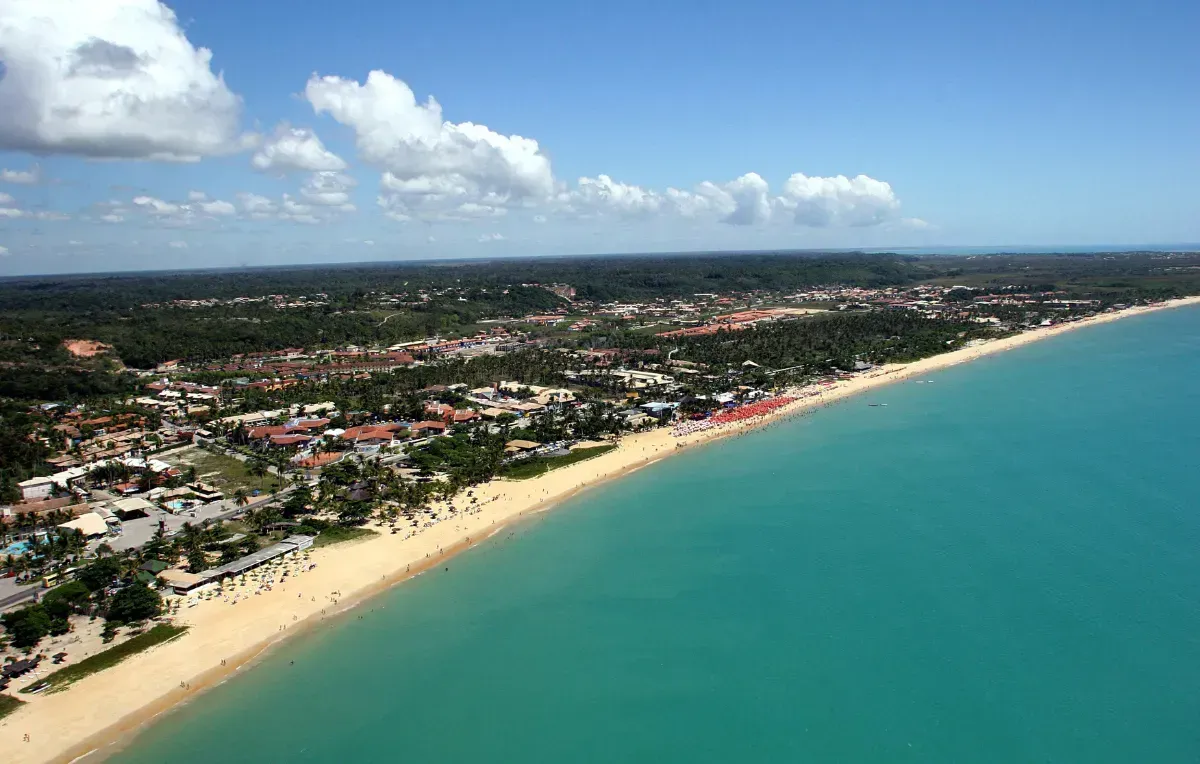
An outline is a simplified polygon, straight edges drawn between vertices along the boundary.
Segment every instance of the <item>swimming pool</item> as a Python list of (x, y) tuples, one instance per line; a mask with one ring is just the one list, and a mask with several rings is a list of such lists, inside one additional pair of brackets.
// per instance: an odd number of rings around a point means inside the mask
[(173, 511), (178, 511), (187, 508), (189, 503), (183, 500), (177, 499), (166, 502), (163, 507)]
[(26, 540), (23, 540), (12, 543), (6, 548), (0, 551), (0, 555), (10, 555), (17, 556), (22, 555), (28, 552), (33, 548), (30, 542)]

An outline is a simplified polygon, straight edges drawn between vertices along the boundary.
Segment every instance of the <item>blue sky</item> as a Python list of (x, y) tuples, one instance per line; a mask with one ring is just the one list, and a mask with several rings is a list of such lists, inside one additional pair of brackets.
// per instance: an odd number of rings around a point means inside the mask
[(1145, 244), (1200, 241), (1200, 195), (1192, 185), (1200, 164), (1194, 33), (1200, 26), (1200, 4), (1155, 2), (673, 3), (452, 2), (419, 4), (356, 0), (323, 5), (267, 0), (0, 0), (0, 274), (487, 256), (728, 249), (977, 245)]

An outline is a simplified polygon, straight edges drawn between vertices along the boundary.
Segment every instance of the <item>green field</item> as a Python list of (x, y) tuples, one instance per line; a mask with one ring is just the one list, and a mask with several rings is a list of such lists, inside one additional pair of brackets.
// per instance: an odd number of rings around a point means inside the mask
[(321, 531), (313, 543), (313, 547), (322, 547), (353, 540), (361, 539), (377, 535), (377, 531), (367, 528), (333, 526)]
[(546, 457), (536, 457), (509, 464), (501, 469), (500, 476), (512, 480), (522, 480), (537, 477), (553, 469), (568, 466), (608, 452), (614, 449), (616, 445), (605, 445), (589, 448), (579, 449), (565, 455)]
[(199, 481), (212, 485), (228, 497), (239, 487), (245, 488), (248, 493), (257, 490), (268, 494), (276, 479), (275, 475), (269, 473), (261, 477), (251, 476), (247, 470), (247, 462), (219, 453), (194, 448), (168, 455), (165, 460), (174, 466), (185, 469), (190, 465), (194, 467)]

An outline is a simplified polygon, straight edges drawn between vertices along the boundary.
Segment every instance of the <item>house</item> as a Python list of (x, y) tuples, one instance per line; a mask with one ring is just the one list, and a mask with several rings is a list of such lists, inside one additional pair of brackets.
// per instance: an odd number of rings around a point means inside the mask
[(109, 531), (109, 527), (102, 516), (94, 512), (89, 512), (67, 522), (56, 526), (61, 529), (78, 533), (88, 539), (100, 537), (107, 535)]
[(48, 498), (51, 496), (55, 482), (49, 477), (35, 477), (18, 483), (21, 493), (23, 501), (33, 501)]
[(517, 453), (524, 453), (532, 451), (540, 447), (540, 443), (532, 441), (518, 439), (514, 439), (505, 443), (505, 452), (510, 454)]
[(452, 418), (454, 423), (457, 424), (479, 420), (480, 418), (480, 413), (474, 410), (468, 409), (463, 410), (454, 410)]
[(300, 434), (281, 434), (270, 436), (269, 441), (272, 446), (283, 447), (296, 447), (307, 443), (313, 439), (311, 436)]
[(125, 520), (133, 519), (147, 516), (156, 508), (148, 501), (139, 497), (132, 497), (114, 501), (111, 506), (113, 511), (120, 519)]
[(182, 595), (195, 591), (206, 585), (213, 583), (211, 579), (203, 576), (176, 569), (165, 569), (158, 574), (158, 581), (175, 594)]
[(424, 421), (413, 424), (412, 429), (413, 434), (421, 436), (436, 435), (441, 435), (445, 433), (447, 426), (444, 422), (434, 421)]

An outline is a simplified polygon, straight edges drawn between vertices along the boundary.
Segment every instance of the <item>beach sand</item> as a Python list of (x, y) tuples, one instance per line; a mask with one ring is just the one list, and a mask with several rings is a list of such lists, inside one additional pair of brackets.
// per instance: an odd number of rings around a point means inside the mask
[(246, 597), (234, 605), (216, 598), (182, 610), (176, 620), (192, 627), (185, 635), (76, 683), (64, 692), (24, 697), (29, 703), (0, 722), (0, 750), (9, 764), (73, 760), (90, 753), (88, 761), (98, 760), (140, 726), (247, 665), (276, 643), (338, 613), (492, 535), (509, 522), (546, 509), (585, 488), (626, 473), (685, 448), (740, 432), (900, 380), (920, 378), (931, 372), (1087, 326), (1165, 308), (1200, 303), (1200, 296), (1098, 316), (983, 343), (909, 364), (890, 364), (829, 386), (791, 392), (803, 398), (764, 417), (675, 438), (668, 427), (626, 436), (613, 451), (526, 481), (496, 481), (473, 488), (476, 505), (460, 495), (454, 503), (462, 512), (408, 537), (409, 528), (311, 551), (315, 568), (291, 577), (268, 592)]

